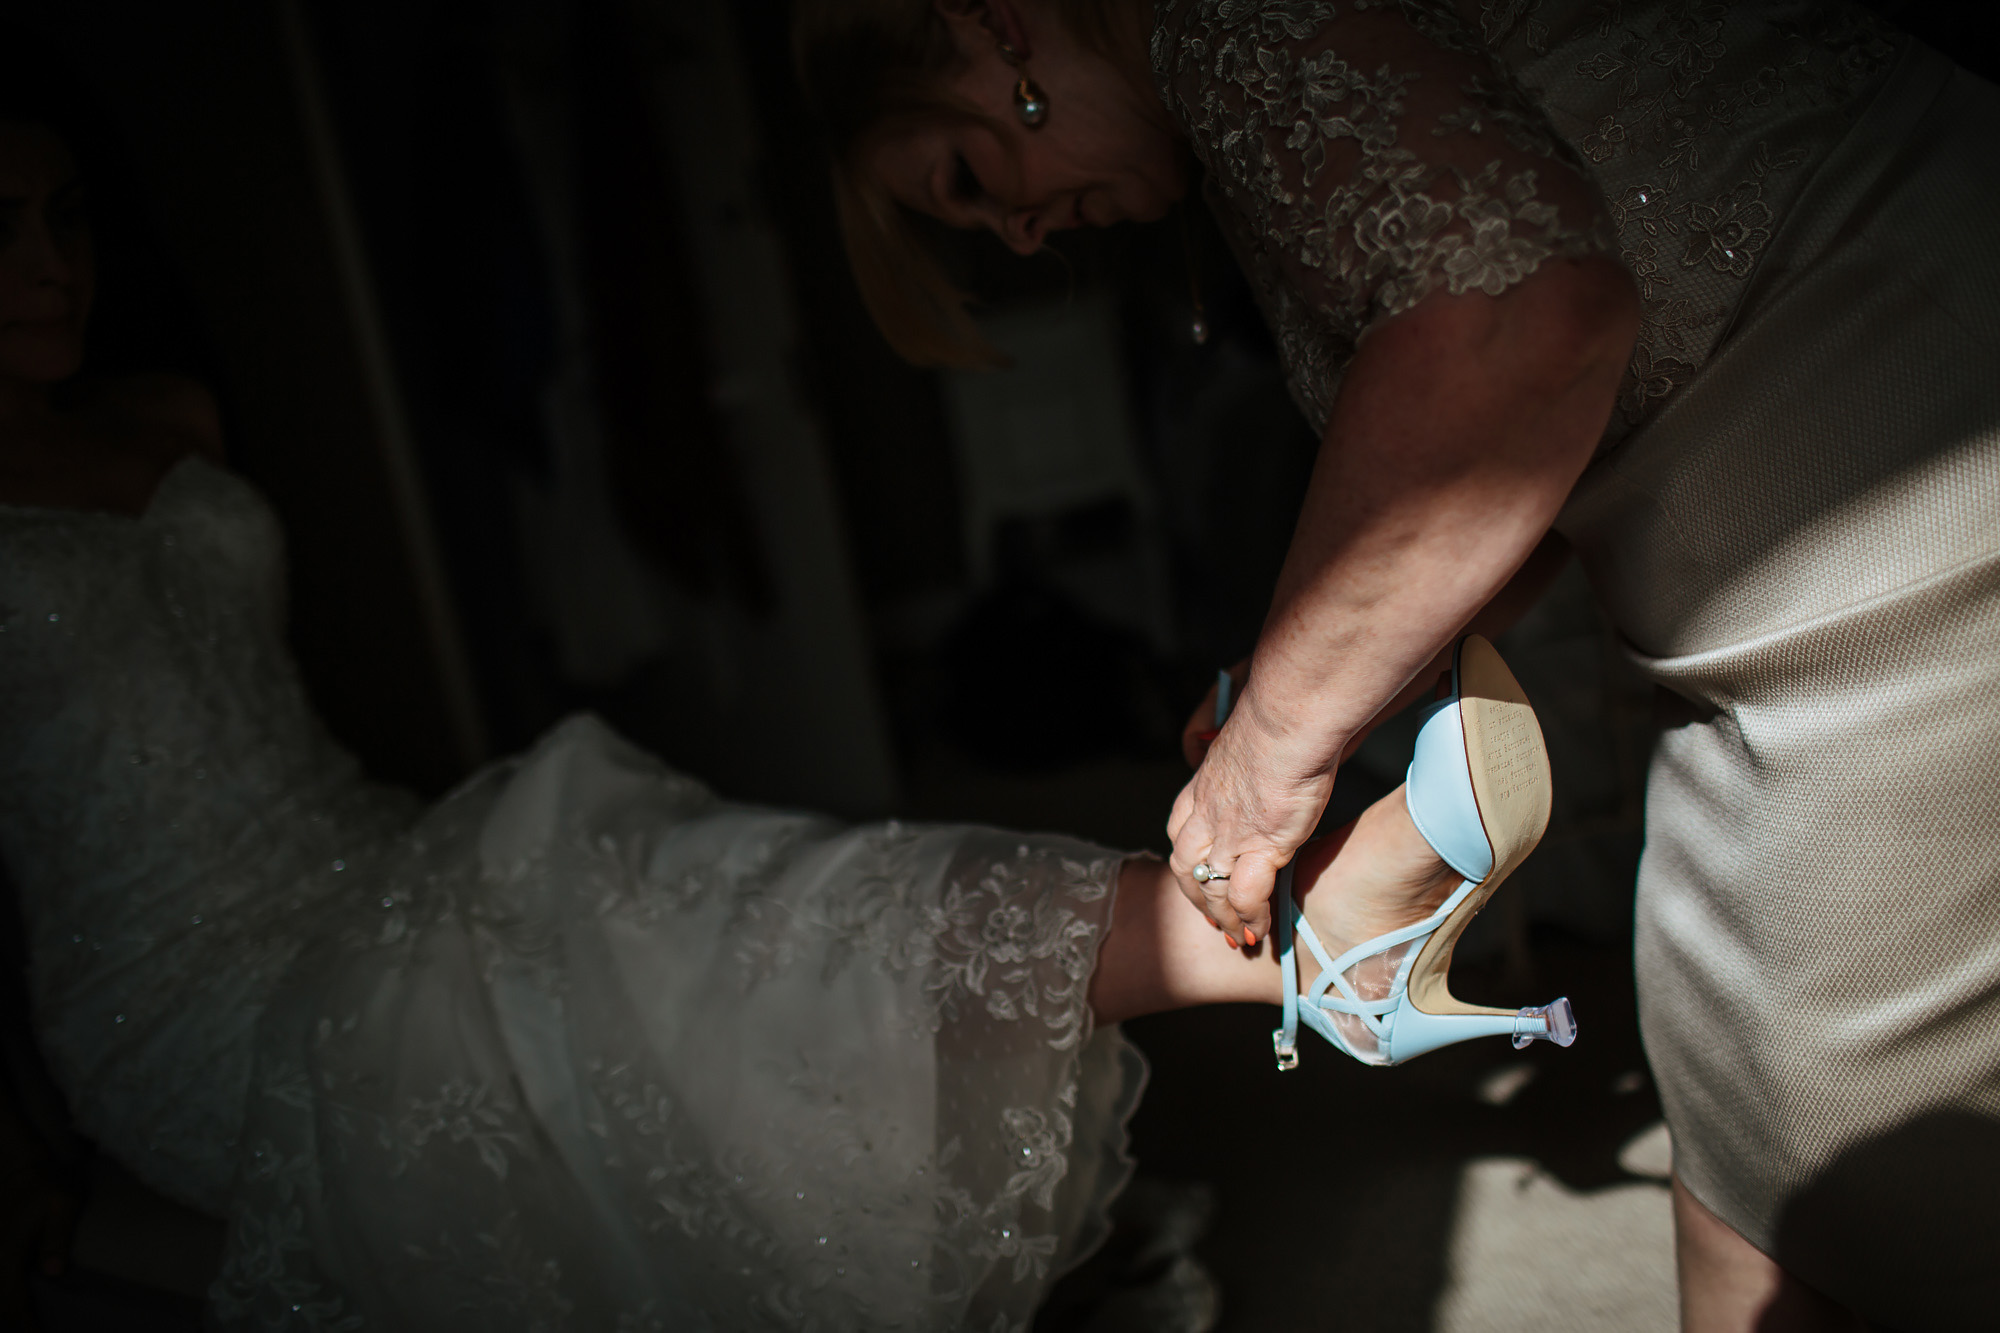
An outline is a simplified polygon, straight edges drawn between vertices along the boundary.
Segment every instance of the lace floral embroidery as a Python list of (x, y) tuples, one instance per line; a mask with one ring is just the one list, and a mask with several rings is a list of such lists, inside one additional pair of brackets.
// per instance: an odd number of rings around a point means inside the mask
[[(250, 1328), (303, 1330), (307, 1333), (348, 1333), (363, 1327), (363, 1320), (317, 1277), (311, 1259), (313, 1244), (306, 1225), (306, 1209), (318, 1196), (317, 1161), (309, 1150), (288, 1156), (267, 1138), (251, 1142), (241, 1175), (241, 1188), (255, 1196), (256, 1204), (240, 1204), (232, 1210), (230, 1243), (223, 1267), (208, 1292), (216, 1319)], [(279, 1071), (273, 1081), (295, 1092), (304, 1072), (296, 1068)], [(267, 1086), (266, 1092), (291, 1105), (292, 1098)]]
[(1610, 240), (1596, 215), (1570, 220), (1542, 191), (1547, 172), (1577, 174), (1573, 157), (1517, 87), (1492, 65), (1448, 4), (1403, 0), (1335, 4), (1305, 0), (1165, 0), (1153, 44), (1154, 70), (1166, 100), (1187, 132), (1271, 317), (1296, 395), (1314, 420), (1323, 425), (1340, 372), (1367, 326), (1413, 307), (1434, 289), (1500, 295), (1552, 257), (1606, 251)]
[[(327, 1267), (328, 1218), (373, 1209), (386, 1281), (510, 1328), (994, 1327), (1017, 1331), (1076, 1240), (1078, 1202), (1062, 1193), (1077, 1150), (1103, 1151), (1101, 1108), (1077, 1109), (1089, 1027), (1087, 989), (1120, 858), (1060, 840), (893, 824), (858, 830), (724, 805), (661, 769), (638, 819), (590, 817), (484, 870), (465, 855), (521, 769), (464, 790), (416, 828), (380, 911), (395, 927), (351, 926), (292, 983), (268, 1029), (256, 1083), (253, 1163), (240, 1188), (226, 1270), (212, 1297), (229, 1327), (346, 1330), (366, 1305)], [(780, 1013), (856, 1002), (888, 1022), (860, 1042), (844, 1016), (821, 1046), (776, 1025), (726, 1046), (732, 1066), (714, 1074), (642, 1039), (613, 970), (558, 963), (599, 940), (659, 932), (710, 939), (699, 919), (724, 920), (734, 947), (712, 955), (716, 1016), (776, 995)], [(559, 1032), (575, 1068), (555, 1109), (519, 1076), (485, 1078), (495, 1039), (365, 998), (453, 972), (519, 1031)], [(663, 1272), (702, 1273), (704, 1324), (673, 1299), (646, 1297), (603, 1309), (600, 1263), (539, 1212), (552, 1181), (580, 1180)], [(436, 1081), (389, 1096), (383, 1051)], [(718, 1125), (710, 1083), (730, 1092), (745, 1133)], [(363, 996), (360, 1013), (333, 1000)], [(1079, 1145), (1079, 1122), (1099, 1136)]]
[(519, 1109), (511, 1097), (485, 1084), (455, 1078), (442, 1085), (436, 1098), (412, 1099), (405, 1114), (380, 1129), (380, 1145), (390, 1154), (390, 1175), (399, 1175), (419, 1157), (434, 1137), (471, 1146), (486, 1169), (503, 1182), (508, 1174), (508, 1148), (523, 1148), (525, 1125)]
[[(1699, 370), (1734, 315), (1792, 200), (1899, 48), (1897, 34), (1851, 5), (1658, 0), (1482, 0), (1469, 24), (1454, 6), (1429, 0), (1160, 0), (1152, 57), (1162, 93), (1210, 174), (1206, 191), (1258, 291), (1300, 406), (1322, 427), (1340, 376), (1369, 323), (1408, 308), (1435, 288), (1500, 294), (1552, 256), (1615, 251), (1641, 286), (1644, 320), (1611, 436), (1626, 434)], [(1591, 178), (1609, 209), (1587, 217), (1551, 200), (1556, 175)]]
[[(930, 925), (931, 978), (928, 982), (936, 1024), (957, 1016), (962, 1006), (977, 998), (990, 1018), (1005, 1023), (1032, 1017), (1051, 1033), (1046, 1042), (1054, 1050), (1071, 1050), (1083, 1036), (1087, 1015), (1087, 984), (1095, 964), (1101, 926), (1078, 915), (1077, 905), (1102, 901), (1109, 872), (1105, 862), (1088, 863), (1046, 852), (1037, 858), (1024, 844), (1012, 861), (993, 861), (971, 890), (954, 884)], [(1049, 891), (1028, 893), (1037, 859), (1051, 869)]]
[(1596, 50), (1563, 52), (1574, 73), (1594, 82), (1601, 105), (1579, 147), (1606, 183), (1623, 260), (1639, 283), (1643, 304), (1643, 329), (1618, 405), (1623, 428), (1634, 426), (1697, 371), (1724, 331), (1760, 259), (1779, 230), (1780, 212), (1846, 123), (1845, 108), (1880, 72), (1898, 48), (1890, 31), (1848, 6), (1817, 6), (1797, 21), (1762, 19), (1752, 6), (1675, 0), (1658, 5), (1603, 4), (1582, 35)]

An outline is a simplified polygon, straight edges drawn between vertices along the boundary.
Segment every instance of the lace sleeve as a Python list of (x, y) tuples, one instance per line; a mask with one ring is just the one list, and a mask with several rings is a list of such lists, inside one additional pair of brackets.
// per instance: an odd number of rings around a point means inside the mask
[(1322, 426), (1341, 372), (1362, 335), (1377, 321), (1407, 311), (1435, 289), (1501, 295), (1552, 256), (1608, 252), (1613, 246), (1602, 203), (1576, 156), (1448, 2), (1421, 0), (1160, 0), (1151, 56), (1160, 91), (1208, 172), (1208, 192), (1255, 283), (1281, 345), (1300, 405)]

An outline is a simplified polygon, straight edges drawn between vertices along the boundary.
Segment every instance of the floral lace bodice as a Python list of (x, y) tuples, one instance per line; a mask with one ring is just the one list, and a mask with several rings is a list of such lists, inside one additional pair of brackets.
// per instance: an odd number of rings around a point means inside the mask
[(1615, 253), (1635, 276), (1644, 302), (1643, 328), (1609, 439), (1627, 433), (1698, 369), (1725, 329), (1785, 211), (1897, 52), (1895, 34), (1850, 5), (1810, 0), (1159, 0), (1151, 56), (1162, 95), (1207, 170), (1205, 189), (1274, 330), (1295, 398), (1317, 430), (1323, 428), (1345, 367), (1367, 329), (1437, 291), (1503, 293), (1553, 256)]

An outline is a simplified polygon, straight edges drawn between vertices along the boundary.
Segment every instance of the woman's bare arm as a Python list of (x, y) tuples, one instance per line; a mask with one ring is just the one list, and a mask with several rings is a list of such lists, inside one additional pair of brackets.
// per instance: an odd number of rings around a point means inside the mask
[[(1511, 580), (1452, 637), (1473, 633), (1492, 639), (1507, 631), (1539, 598), (1573, 556), (1568, 541), (1553, 530), (1545, 536)], [(1427, 695), (1436, 679), (1450, 668), (1451, 652), (1449, 644), (1358, 732), (1349, 741), (1340, 759), (1345, 763), (1375, 727)], [(1188, 718), (1182, 733), (1183, 754), (1191, 768), (1199, 767), (1216, 733), (1212, 723), (1217, 689), (1212, 685)], [(1228, 669), (1239, 695), (1249, 675), (1250, 657)]]
[[(1609, 258), (1552, 261), (1499, 297), (1437, 293), (1372, 331), (1351, 363), (1331, 415), (1301, 517), (1241, 701), (1172, 812), (1173, 869), (1184, 887), (1236, 939), (1267, 934), (1272, 877), (1313, 830), (1346, 747), (1502, 589), (1536, 550), (1603, 432), (1638, 327), (1638, 303), (1628, 275)], [(1202, 859), (1231, 870), (1231, 878), (1197, 888), (1188, 873)]]

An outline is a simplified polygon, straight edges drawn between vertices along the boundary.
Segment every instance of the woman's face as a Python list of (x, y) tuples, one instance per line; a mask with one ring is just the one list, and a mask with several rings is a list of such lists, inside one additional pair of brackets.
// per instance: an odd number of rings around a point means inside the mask
[(1083, 48), (1047, 13), (1015, 4), (1005, 11), (1007, 20), (1020, 26), (1016, 48), (1029, 50), (1027, 70), (1048, 101), (1048, 118), (1038, 130), (1021, 124), (1012, 97), (1018, 74), (1000, 53), (998, 40), (980, 18), (949, 14), (961, 65), (946, 83), (947, 92), (977, 108), (995, 128), (975, 123), (928, 125), (885, 138), (872, 152), (866, 166), (901, 204), (957, 227), (991, 229), (1017, 253), (1032, 254), (1054, 230), (1158, 219), (1187, 189), (1182, 153), (1168, 117), (1149, 88), (1138, 87), (1112, 63)]
[(71, 154), (58, 135), (40, 126), (0, 119), (0, 378), (52, 383), (75, 373), (82, 361), (84, 332), (94, 289), (94, 263), (80, 180)]

